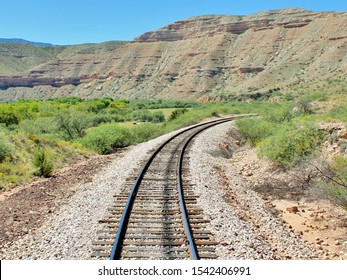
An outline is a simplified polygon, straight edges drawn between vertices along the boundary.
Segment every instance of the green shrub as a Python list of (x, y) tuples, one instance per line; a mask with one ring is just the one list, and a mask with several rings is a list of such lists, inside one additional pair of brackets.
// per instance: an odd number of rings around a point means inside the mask
[(340, 151), (341, 153), (345, 153), (347, 150), (347, 141), (340, 141), (339, 144)]
[(324, 162), (322, 166), (318, 169), (320, 172), (321, 180), (315, 180), (315, 185), (322, 190), (326, 194), (327, 194), (330, 199), (335, 202), (342, 205), (347, 208), (347, 159), (343, 157), (339, 156), (334, 156), (330, 163)]
[(150, 123), (158, 123), (163, 122), (165, 121), (165, 117), (163, 113), (164, 112), (158, 111), (152, 113), (147, 110), (138, 110), (132, 112), (126, 116), (126, 119), (129, 121), (133, 120), (136, 121)]
[(303, 124), (299, 124), (284, 126), (280, 128), (276, 133), (269, 137), (259, 144), (259, 154), (261, 157), (265, 157), (283, 167), (291, 167), (302, 161), (307, 156), (313, 153), (322, 141), (322, 134), (314, 124), (307, 123)]
[(289, 108), (281, 108), (277, 109), (272, 109), (265, 113), (263, 118), (265, 119), (263, 120), (273, 123), (284, 123), (289, 122), (294, 118), (293, 114)]
[(12, 150), (10, 147), (8, 140), (4, 137), (6, 136), (0, 134), (0, 163), (4, 161), (7, 157), (11, 156)]
[(16, 185), (21, 184), (27, 182), (28, 178), (30, 178), (30, 175), (32, 171), (32, 169), (24, 164), (18, 162), (15, 164), (12, 162), (5, 161), (7, 162), (0, 163), (0, 189), (6, 190), (10, 185)]
[(344, 121), (347, 125), (347, 113), (346, 115), (347, 109), (347, 102), (344, 102), (338, 107), (332, 109), (328, 114), (328, 116), (336, 119)]
[(52, 175), (54, 168), (52, 157), (51, 153), (46, 149), (42, 148), (40, 148), (35, 151), (33, 162), (34, 166), (39, 170), (35, 171), (34, 175), (39, 176), (49, 177)]
[(243, 119), (239, 119), (235, 122), (241, 134), (248, 142), (251, 146), (255, 146), (255, 145), (269, 136), (273, 133), (275, 129), (275, 125), (274, 124), (264, 120), (260, 118), (245, 118)]
[(138, 111), (134, 111), (131, 115), (131, 119), (136, 121), (145, 122), (152, 122), (153, 118), (152, 114), (149, 111), (145, 110), (140, 110)]
[(180, 116), (186, 113), (187, 111), (188, 113), (188, 109), (184, 108), (180, 109), (177, 109), (172, 112), (168, 120), (168, 121), (172, 121), (176, 119)]
[(132, 134), (131, 140), (132, 144), (134, 144), (144, 142), (159, 136), (164, 133), (164, 131), (163, 126), (156, 124), (145, 124), (141, 125), (137, 125), (131, 129), (131, 136)]
[(327, 138), (328, 142), (332, 145), (333, 143), (338, 141), (339, 139), (337, 131), (333, 131), (332, 133), (327, 136)]
[(153, 112), (152, 115), (152, 122), (155, 123), (160, 123), (165, 121), (165, 117), (162, 111), (155, 111), (157, 112)]
[(339, 156), (334, 156), (332, 159), (332, 164), (331, 164), (333, 169), (336, 174), (340, 179), (346, 186), (347, 188), (347, 159), (343, 157)]
[(131, 134), (129, 129), (120, 126), (115, 124), (103, 124), (96, 128), (91, 129), (84, 137), (79, 140), (81, 144), (88, 148), (92, 149), (102, 154), (106, 154), (111, 152), (112, 150), (130, 145), (131, 143)]
[(297, 103), (296, 107), (299, 113), (308, 114), (312, 114), (313, 112), (312, 107), (311, 100), (305, 98), (301, 98)]
[(32, 134), (52, 134), (58, 132), (58, 130), (57, 125), (54, 118), (50, 117), (41, 117), (34, 120), (25, 119), (19, 124), (18, 129), (20, 131), (26, 132)]
[(91, 122), (90, 115), (84, 112), (76, 112), (70, 109), (58, 110), (55, 115), (55, 120), (57, 124), (59, 130), (63, 135), (64, 138), (68, 140), (73, 140), (77, 138), (83, 137), (87, 128), (91, 126)]
[(9, 107), (5, 105), (1, 106), (0, 107), (0, 123), (4, 123), (7, 127), (8, 126), (19, 123), (19, 118), (15, 111), (14, 112), (13, 107)]
[(285, 93), (283, 96), (286, 101), (291, 101), (295, 99), (295, 97), (290, 93)]
[(331, 200), (347, 208), (347, 188), (333, 183), (331, 182), (327, 183), (326, 183), (320, 186), (323, 190), (328, 196)]
[(111, 114), (99, 114), (101, 113), (94, 115), (91, 118), (91, 125), (94, 126), (98, 126), (100, 124), (105, 123), (109, 123), (115, 120), (115, 117)]
[(327, 100), (327, 96), (326, 93), (322, 92), (314, 92), (314, 93), (306, 95), (305, 94), (302, 98), (312, 102), (313, 101), (317, 100), (321, 101), (325, 101)]

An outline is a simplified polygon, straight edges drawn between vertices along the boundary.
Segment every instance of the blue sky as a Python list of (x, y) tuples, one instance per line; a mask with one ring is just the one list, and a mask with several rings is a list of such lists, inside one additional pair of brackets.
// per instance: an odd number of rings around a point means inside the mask
[(259, 0), (178, 0), (161, 1), (157, 0), (146, 1), (134, 0), (13, 0), (0, 0), (1, 13), (0, 18), (0, 38), (21, 38), (33, 41), (47, 42), (60, 45), (85, 43), (90, 42), (95, 43), (113, 40), (130, 40), (144, 33), (161, 27), (167, 24), (193, 16), (211, 14), (246, 15), (265, 10), (293, 7), (303, 8), (315, 11), (347, 11), (347, 0), (303, 0), (299, 1)]

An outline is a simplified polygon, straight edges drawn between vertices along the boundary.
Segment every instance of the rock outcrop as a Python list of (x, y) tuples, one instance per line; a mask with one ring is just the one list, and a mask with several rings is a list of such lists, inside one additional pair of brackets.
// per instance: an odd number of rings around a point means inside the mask
[(181, 21), (179, 21), (152, 32), (148, 32), (134, 39), (135, 42), (149, 42), (170, 41), (174, 41), (204, 37), (212, 37), (218, 34), (232, 34), (239, 35), (244, 33), (249, 30), (257, 31), (276, 28), (276, 27), (291, 28), (297, 28), (305, 26), (309, 24), (317, 14), (303, 10), (297, 9), (290, 9), (281, 14), (274, 12), (260, 13), (249, 17), (235, 16), (208, 16), (196, 17)]
[(19, 76), (1, 77), (0, 75), (0, 89), (7, 89), (10, 87), (29, 87), (31, 88), (35, 86), (40, 86), (40, 85), (56, 87), (60, 87), (66, 85), (79, 85), (81, 82), (79, 78), (77, 77), (60, 78), (38, 77), (25, 77)]

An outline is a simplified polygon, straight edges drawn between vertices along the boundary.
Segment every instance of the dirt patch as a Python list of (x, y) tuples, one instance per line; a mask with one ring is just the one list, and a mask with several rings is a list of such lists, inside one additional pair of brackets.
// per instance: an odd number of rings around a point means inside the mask
[(57, 211), (60, 207), (66, 203), (71, 196), (75, 194), (74, 186), (80, 183), (90, 182), (95, 174), (122, 152), (116, 154), (107, 156), (96, 156), (78, 163), (70, 167), (61, 170), (54, 174), (51, 178), (46, 179), (36, 178), (31, 183), (0, 194), (0, 221), (1, 225), (0, 230), (0, 250), (4, 249), (4, 245), (12, 242), (17, 238), (36, 231), (43, 223), (47, 217)]
[(316, 244), (317, 249), (323, 252), (329, 252), (333, 253), (333, 257), (338, 259), (340, 258), (347, 259), (347, 219), (346, 212), (342, 209), (333, 205), (328, 201), (307, 202), (303, 199), (299, 201), (287, 200), (272, 200), (273, 204), (278, 211), (280, 216), (294, 232), (304, 240), (312, 244)]

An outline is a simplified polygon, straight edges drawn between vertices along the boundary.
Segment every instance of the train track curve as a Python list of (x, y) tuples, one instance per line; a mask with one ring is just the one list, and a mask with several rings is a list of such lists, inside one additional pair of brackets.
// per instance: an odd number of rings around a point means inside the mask
[(104, 229), (98, 232), (98, 239), (93, 242), (93, 258), (108, 258), (112, 260), (125, 259), (209, 259), (217, 258), (214, 248), (216, 244), (211, 233), (205, 229), (207, 223), (211, 222), (203, 218), (203, 210), (197, 206), (197, 196), (194, 192), (193, 186), (185, 174), (189, 172), (186, 162), (188, 159), (185, 153), (190, 142), (196, 135), (210, 127), (230, 121), (235, 118), (224, 118), (196, 125), (181, 131), (166, 141), (155, 151), (144, 165), (136, 178), (128, 178), (129, 182), (135, 179), (135, 184), (128, 183), (124, 192), (115, 195), (114, 205), (109, 208), (109, 216), (99, 222), (104, 224)]

